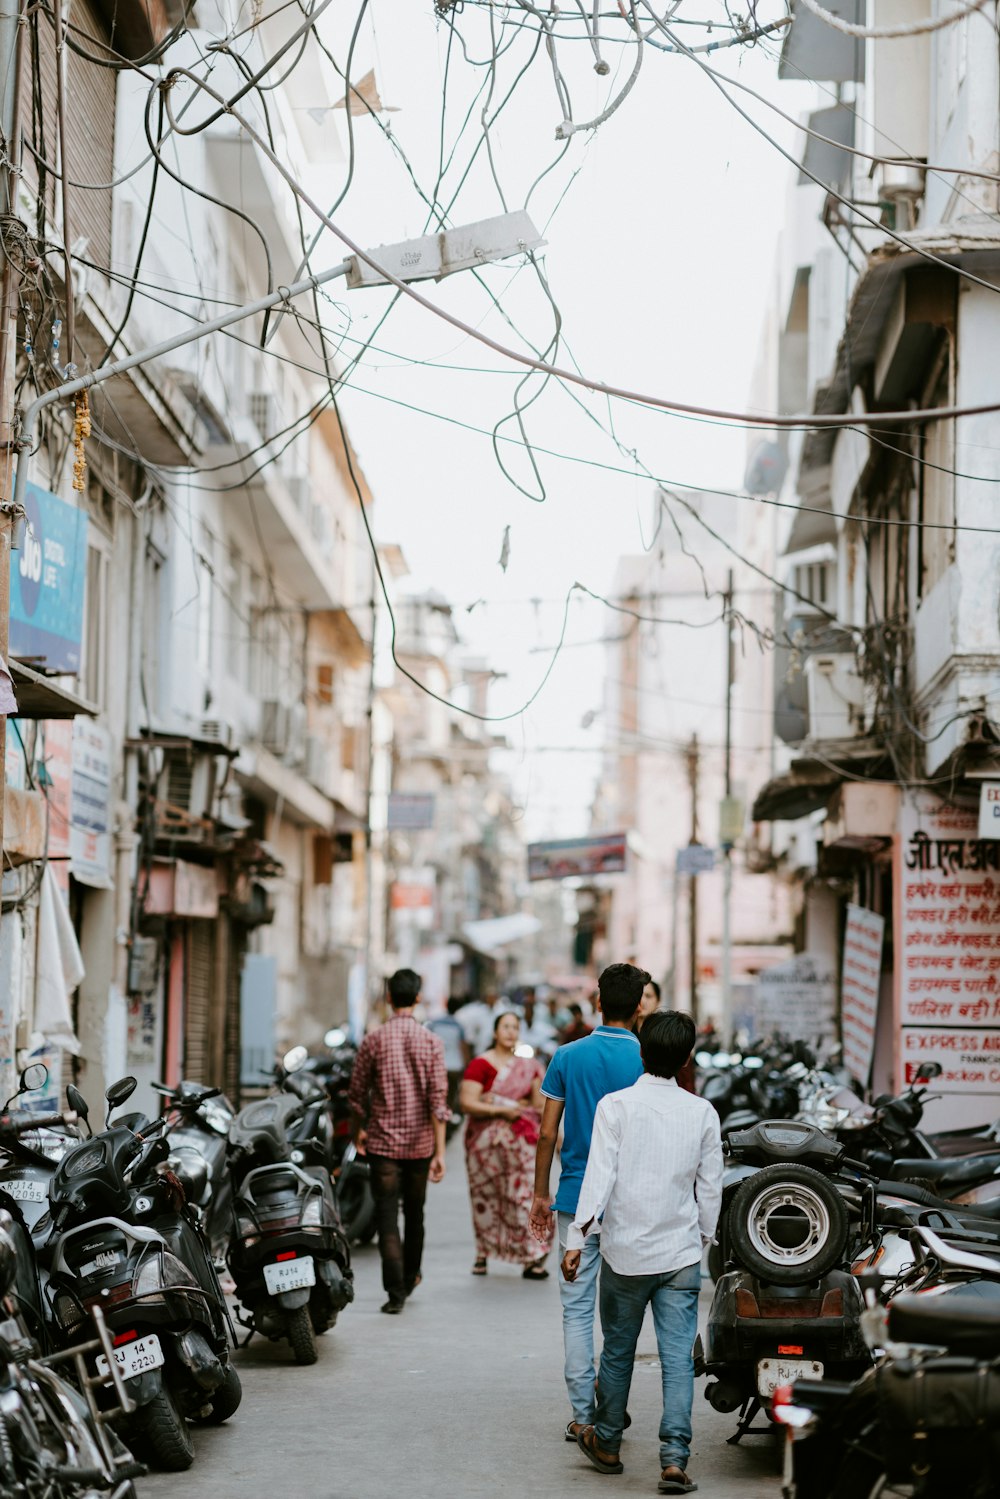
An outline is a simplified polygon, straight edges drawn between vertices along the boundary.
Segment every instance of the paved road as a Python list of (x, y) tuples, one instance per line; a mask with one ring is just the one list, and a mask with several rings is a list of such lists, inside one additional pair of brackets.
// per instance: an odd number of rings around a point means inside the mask
[[(196, 1433), (197, 1457), (189, 1475), (154, 1475), (139, 1484), (140, 1499), (390, 1499), (398, 1494), (406, 1499), (596, 1499), (655, 1493), (658, 1474), (659, 1365), (648, 1318), (629, 1404), (634, 1424), (623, 1445), (624, 1476), (602, 1478), (561, 1437), (568, 1414), (561, 1374), (561, 1327), (556, 1283), (525, 1284), (515, 1267), (497, 1267), (482, 1281), (469, 1276), (473, 1254), (460, 1141), (450, 1147), (448, 1177), (430, 1192), (428, 1245), (423, 1283), (400, 1318), (383, 1317), (377, 1252), (368, 1248), (356, 1254), (357, 1299), (321, 1342), (318, 1365), (303, 1370), (293, 1365), (286, 1347), (257, 1339), (237, 1357), (244, 1388), (243, 1407), (225, 1427)], [(696, 1384), (692, 1472), (708, 1499), (777, 1499), (777, 1446), (771, 1437), (751, 1438), (736, 1450), (724, 1444), (734, 1419), (711, 1411)]]

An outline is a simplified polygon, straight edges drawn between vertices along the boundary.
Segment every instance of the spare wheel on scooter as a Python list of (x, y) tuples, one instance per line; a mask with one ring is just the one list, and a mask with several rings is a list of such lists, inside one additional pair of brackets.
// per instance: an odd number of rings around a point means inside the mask
[(823, 1174), (809, 1167), (790, 1163), (768, 1166), (745, 1180), (734, 1195), (727, 1214), (728, 1241), (733, 1258), (752, 1274), (774, 1285), (794, 1286), (815, 1280), (836, 1266), (843, 1257), (849, 1230), (848, 1207), (834, 1185)]

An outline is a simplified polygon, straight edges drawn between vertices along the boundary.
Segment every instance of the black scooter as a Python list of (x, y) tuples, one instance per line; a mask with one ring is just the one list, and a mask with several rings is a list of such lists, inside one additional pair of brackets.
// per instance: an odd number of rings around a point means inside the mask
[(312, 1364), (317, 1358), (316, 1336), (334, 1326), (339, 1312), (355, 1298), (349, 1248), (339, 1222), (328, 1170), (294, 1163), (288, 1129), (301, 1117), (307, 1105), (296, 1095), (282, 1092), (246, 1106), (235, 1118), (229, 1133), (229, 1163), (233, 1187), (234, 1224), (227, 1260), (244, 1313), (240, 1318), (252, 1333), (257, 1330), (273, 1340), (287, 1339), (298, 1364)]
[[(241, 1398), (240, 1380), (229, 1359), (230, 1325), (221, 1288), (195, 1214), (186, 1205), (178, 1178), (158, 1170), (170, 1152), (163, 1135), (166, 1119), (110, 1125), (110, 1115), (135, 1091), (135, 1079), (126, 1077), (106, 1090), (109, 1107), (105, 1130), (70, 1149), (55, 1172), (49, 1194), (54, 1233), (48, 1249), (50, 1272), (48, 1289), (56, 1338), (64, 1346), (77, 1338), (92, 1306), (101, 1306), (115, 1342), (114, 1354), (136, 1410), (127, 1419), (127, 1432), (164, 1469), (178, 1471), (189, 1467), (195, 1456), (187, 1420), (224, 1421), (237, 1409)], [(86, 1104), (74, 1088), (72, 1095), (81, 1117), (86, 1118)]]
[[(775, 1390), (799, 1377), (856, 1378), (871, 1361), (861, 1330), (862, 1296), (850, 1268), (853, 1243), (871, 1240), (871, 1224), (852, 1232), (848, 1208), (839, 1186), (840, 1180), (855, 1193), (870, 1184), (845, 1162), (845, 1148), (808, 1124), (783, 1120), (766, 1122), (730, 1136), (726, 1147), (730, 1162), (720, 1221), (720, 1247), (725, 1270), (718, 1278), (704, 1336), (695, 1344), (695, 1372), (712, 1377), (704, 1393), (716, 1410), (740, 1413), (734, 1443), (753, 1430), (753, 1421), (761, 1410), (766, 1412)], [(866, 1200), (873, 1209), (875, 1191), (869, 1187)]]
[(167, 1165), (181, 1181), (188, 1201), (199, 1211), (203, 1227), (214, 1257), (221, 1262), (228, 1245), (232, 1220), (231, 1186), (227, 1158), (227, 1139), (236, 1112), (221, 1090), (184, 1079), (175, 1089), (158, 1082), (151, 1085), (163, 1097), (169, 1122), (166, 1136), (170, 1149)]

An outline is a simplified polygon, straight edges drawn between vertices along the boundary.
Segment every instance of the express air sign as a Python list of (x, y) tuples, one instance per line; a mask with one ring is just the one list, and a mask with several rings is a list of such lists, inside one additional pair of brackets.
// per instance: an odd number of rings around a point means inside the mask
[(84, 512), (29, 482), (26, 488), (25, 506), (27, 521), (22, 549), (12, 555), (11, 580), (10, 655), (35, 663), (50, 672), (78, 674), (80, 669), (87, 554), (87, 516)]

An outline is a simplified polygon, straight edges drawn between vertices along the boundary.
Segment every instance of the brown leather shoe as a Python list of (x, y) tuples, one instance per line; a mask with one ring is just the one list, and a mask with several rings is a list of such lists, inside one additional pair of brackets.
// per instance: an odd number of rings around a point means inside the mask
[(657, 1491), (662, 1494), (686, 1494), (696, 1491), (698, 1487), (697, 1483), (693, 1482), (684, 1470), (676, 1465), (670, 1465), (662, 1469)]

